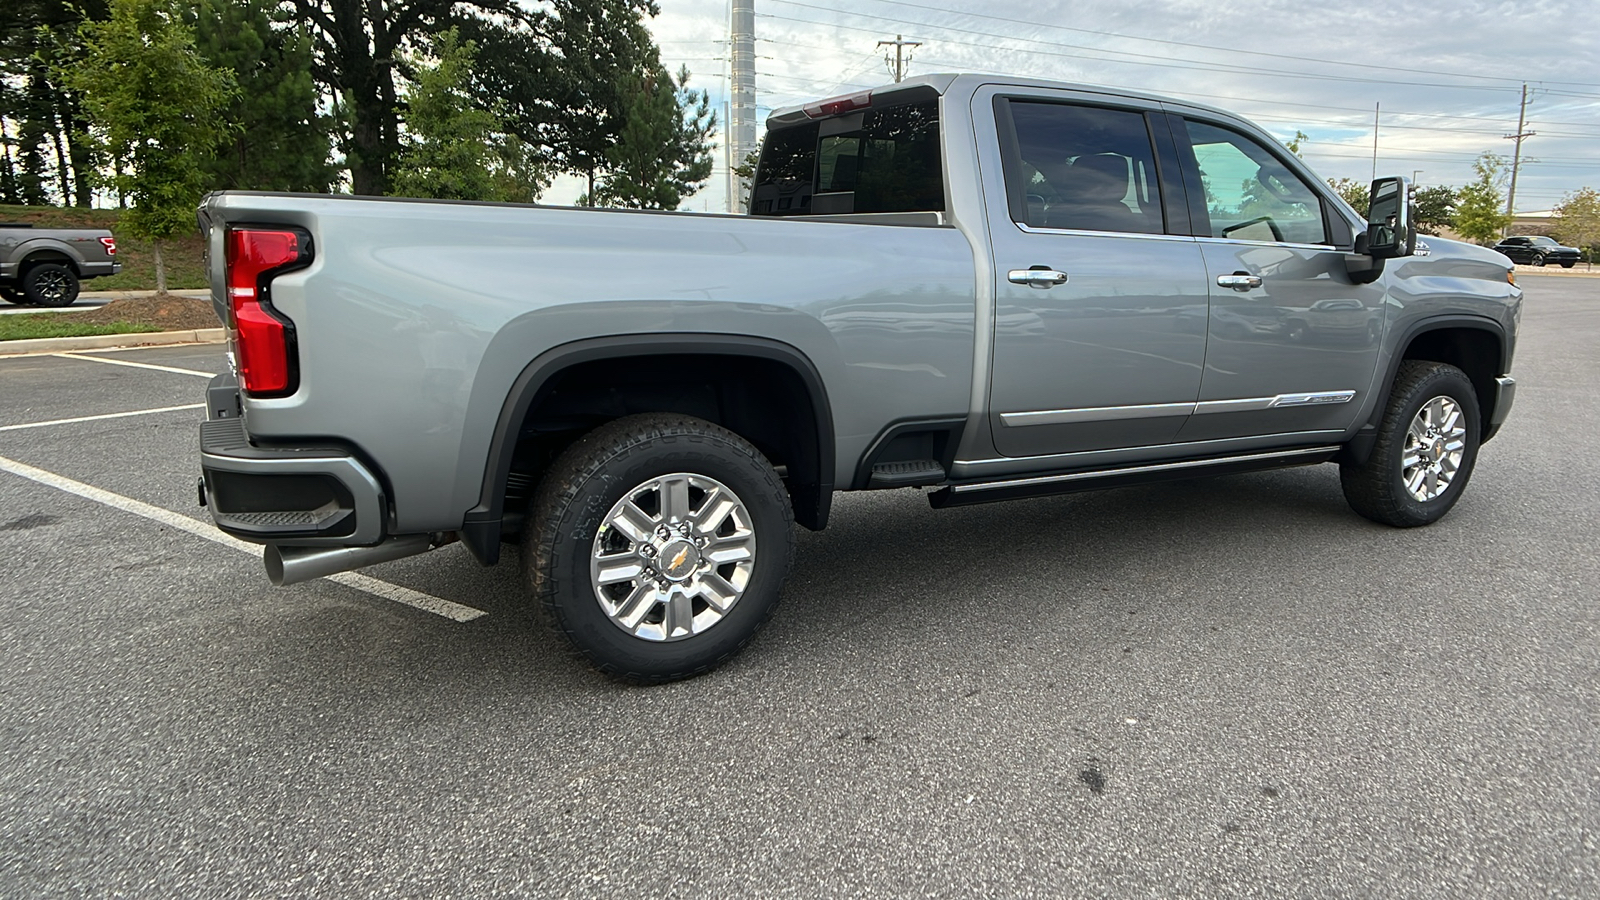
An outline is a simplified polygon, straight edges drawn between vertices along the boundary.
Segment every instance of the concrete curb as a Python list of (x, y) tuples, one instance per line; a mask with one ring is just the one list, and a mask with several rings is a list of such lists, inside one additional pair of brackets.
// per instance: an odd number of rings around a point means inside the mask
[(1563, 277), (1600, 277), (1600, 269), (1582, 269), (1575, 267), (1571, 269), (1566, 269), (1555, 266), (1537, 267), (1528, 265), (1518, 264), (1514, 267), (1518, 275), (1545, 275)]
[(213, 328), (181, 331), (137, 333), (82, 337), (17, 340), (0, 342), (0, 357), (128, 347), (149, 347), (199, 343), (217, 343), (226, 340), (225, 328)]

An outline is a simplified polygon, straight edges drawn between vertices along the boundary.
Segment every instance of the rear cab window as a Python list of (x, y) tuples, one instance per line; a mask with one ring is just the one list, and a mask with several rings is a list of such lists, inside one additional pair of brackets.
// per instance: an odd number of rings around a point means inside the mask
[(752, 188), (750, 215), (782, 217), (924, 212), (937, 213), (947, 210), (937, 94), (907, 91), (884, 102), (873, 101), (871, 107), (769, 130)]

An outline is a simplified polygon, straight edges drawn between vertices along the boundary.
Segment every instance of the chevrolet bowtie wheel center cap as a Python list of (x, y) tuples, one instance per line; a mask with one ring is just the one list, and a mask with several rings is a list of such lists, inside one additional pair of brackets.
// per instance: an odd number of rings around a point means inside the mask
[(692, 576), (700, 564), (701, 558), (697, 548), (689, 541), (674, 541), (665, 545), (660, 552), (659, 558), (663, 573), (668, 579), (681, 582)]

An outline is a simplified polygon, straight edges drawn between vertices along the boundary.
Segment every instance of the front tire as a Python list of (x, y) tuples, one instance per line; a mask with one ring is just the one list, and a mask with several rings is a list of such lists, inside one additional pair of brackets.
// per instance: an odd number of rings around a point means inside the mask
[(548, 609), (553, 626), (601, 671), (635, 683), (660, 683), (709, 672), (741, 651), (774, 612), (794, 554), (793, 513), (785, 487), (770, 462), (748, 442), (720, 426), (681, 414), (646, 414), (617, 419), (584, 436), (558, 458), (540, 483), (523, 536), (523, 567), (534, 595)]
[(9, 285), (0, 285), (0, 298), (10, 303), (18, 305), (27, 305), (28, 301), (19, 288)]
[(1462, 370), (1444, 363), (1411, 360), (1402, 362), (1382, 418), (1375, 447), (1365, 464), (1342, 463), (1340, 468), (1342, 491), (1353, 510), (1369, 520), (1397, 527), (1415, 527), (1431, 524), (1446, 514), (1460, 498), (1474, 469), (1480, 435), (1480, 413), (1475, 390)]
[(1562, 268), (1566, 269), (1570, 269), (1575, 266), (1576, 260), (1563, 260), (1560, 264)]

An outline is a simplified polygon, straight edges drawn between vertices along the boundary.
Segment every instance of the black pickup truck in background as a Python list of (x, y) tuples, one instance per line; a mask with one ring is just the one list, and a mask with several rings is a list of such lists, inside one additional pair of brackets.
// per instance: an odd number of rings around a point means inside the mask
[(39, 228), (24, 224), (0, 223), (0, 298), (15, 304), (61, 307), (70, 305), (78, 298), (81, 280), (119, 273), (122, 265), (116, 260), (116, 241), (110, 231), (105, 229)]

